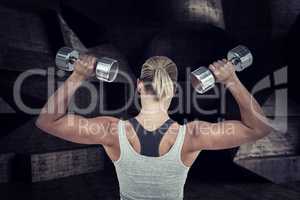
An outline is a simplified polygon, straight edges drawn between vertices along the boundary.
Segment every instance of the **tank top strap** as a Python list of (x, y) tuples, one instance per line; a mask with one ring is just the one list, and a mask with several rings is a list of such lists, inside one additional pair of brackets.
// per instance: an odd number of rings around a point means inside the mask
[(178, 146), (178, 150), (181, 151), (184, 141), (186, 132), (186, 125), (181, 125), (180, 130), (179, 128), (179, 133), (178, 138), (179, 136)]
[(175, 145), (174, 143), (173, 155), (180, 164), (182, 164), (181, 157), (182, 147), (183, 147), (186, 131), (186, 125), (181, 125), (179, 129), (179, 130), (176, 140)]
[(180, 150), (181, 146), (182, 146), (183, 142), (182, 140), (184, 139), (185, 129), (184, 131), (185, 127), (184, 125), (180, 125), (180, 127), (179, 127), (177, 135), (175, 141), (174, 145), (174, 149), (179, 150)]
[(119, 138), (118, 136), (120, 145), (121, 146), (124, 142), (125, 133), (124, 128), (124, 122), (123, 120), (119, 120), (118, 125), (118, 134)]
[(121, 120), (119, 120), (118, 125), (118, 135), (120, 150), (120, 156), (118, 160), (114, 162), (117, 163), (121, 160), (122, 160), (124, 156), (128, 155), (129, 149), (128, 151), (129, 147), (128, 145), (127, 138), (125, 128), (125, 121)]

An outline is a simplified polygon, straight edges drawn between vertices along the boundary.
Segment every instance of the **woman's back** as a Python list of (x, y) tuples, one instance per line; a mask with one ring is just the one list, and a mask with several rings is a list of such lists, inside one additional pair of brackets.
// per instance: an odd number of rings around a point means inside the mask
[[(130, 135), (134, 137), (134, 133), (130, 132), (130, 126), (127, 126), (125, 121), (119, 120), (118, 128), (120, 151), (120, 158), (114, 162), (120, 186), (120, 195), (123, 200), (132, 199), (183, 199), (183, 190), (189, 168), (182, 163), (181, 158), (181, 151), (185, 135), (186, 126), (178, 126), (177, 130), (179, 131), (172, 136), (176, 138), (173, 144), (166, 153), (162, 153), (159, 157), (151, 157), (142, 155), (138, 153), (136, 145), (132, 145), (130, 141)], [(171, 129), (165, 134), (172, 134)], [(163, 142), (167, 135), (164, 135), (162, 141)], [(174, 125), (174, 129), (176, 129), (177, 125)], [(170, 141), (173, 140), (169, 138)]]

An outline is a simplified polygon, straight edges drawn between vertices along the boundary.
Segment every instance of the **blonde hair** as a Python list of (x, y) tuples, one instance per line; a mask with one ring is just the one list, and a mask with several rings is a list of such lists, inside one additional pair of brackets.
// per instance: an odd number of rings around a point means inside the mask
[(172, 98), (174, 95), (176, 86), (177, 78), (177, 67), (175, 63), (170, 59), (168, 57), (160, 56), (156, 56), (150, 58), (143, 64), (141, 72), (140, 80), (143, 81), (146, 91), (151, 93), (155, 95), (157, 100), (162, 100), (168, 98)]

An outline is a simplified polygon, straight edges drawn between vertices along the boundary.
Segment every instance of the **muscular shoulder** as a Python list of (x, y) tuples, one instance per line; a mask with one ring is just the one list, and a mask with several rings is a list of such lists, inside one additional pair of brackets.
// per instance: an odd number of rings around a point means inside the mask
[[(105, 133), (103, 134), (103, 140), (104, 140), (106, 145), (109, 146), (113, 145), (116, 140), (118, 132), (117, 130), (119, 119), (114, 117), (104, 116), (100, 116), (102, 117), (97, 117), (91, 120), (93, 121), (90, 126), (91, 131), (96, 128), (98, 133), (99, 132)], [(97, 131), (95, 130), (93, 131)]]
[[(195, 142), (202, 142), (199, 138), (209, 130), (210, 128), (211, 123), (203, 121), (193, 121), (186, 124), (186, 133), (184, 145), (184, 149), (188, 152), (193, 151), (195, 150), (194, 146), (195, 146)], [(196, 150), (200, 150), (198, 149), (197, 149)]]
[(205, 131), (205, 129), (209, 127), (210, 123), (203, 121), (191, 121), (193, 122), (189, 122), (186, 126), (187, 128), (187, 132), (190, 137), (194, 137), (198, 135), (203, 131)]

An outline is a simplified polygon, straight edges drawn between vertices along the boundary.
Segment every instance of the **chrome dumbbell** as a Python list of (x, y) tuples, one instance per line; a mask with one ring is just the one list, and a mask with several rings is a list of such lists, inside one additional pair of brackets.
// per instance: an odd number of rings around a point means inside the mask
[[(215, 78), (213, 74), (208, 68), (204, 67), (200, 67), (191, 73), (191, 81), (192, 85), (196, 91), (197, 92), (201, 94), (203, 94), (214, 87), (216, 82)], [(235, 66), (236, 71), (241, 71), (248, 67), (252, 65), (253, 61), (253, 57), (250, 51), (247, 47), (240, 45), (229, 51), (227, 55), (227, 59)]]
[[(113, 82), (117, 76), (119, 67), (118, 61), (110, 58), (104, 57), (100, 58), (97, 58), (95, 65), (95, 72), (97, 79), (108, 82)], [(57, 67), (62, 70), (67, 71), (73, 71), (75, 62), (79, 57), (80, 53), (78, 51), (68, 47), (63, 47), (61, 48), (60, 48), (56, 55), (55, 62)]]

